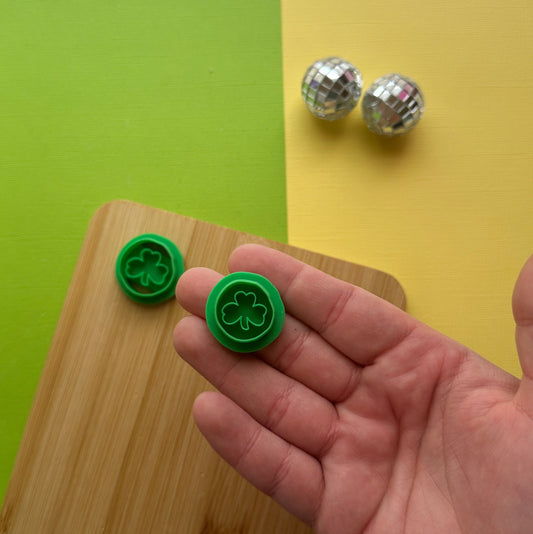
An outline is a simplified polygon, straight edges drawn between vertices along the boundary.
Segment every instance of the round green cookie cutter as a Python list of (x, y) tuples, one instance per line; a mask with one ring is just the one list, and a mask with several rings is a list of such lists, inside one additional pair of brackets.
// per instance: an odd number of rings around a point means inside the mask
[(265, 347), (277, 338), (282, 329), (285, 316), (285, 309), (278, 291), (270, 281), (261, 275), (245, 272), (237, 272), (224, 277), (213, 289), (208, 298), (206, 306), (206, 321), (211, 332), (220, 343), (233, 351), (245, 353), (257, 351)]
[(163, 302), (173, 297), (178, 279), (184, 271), (183, 257), (175, 244), (168, 239), (156, 234), (144, 234), (136, 237), (127, 243), (120, 252), (116, 264), (116, 274), (118, 282), (125, 293), (136, 302), (151, 304)]

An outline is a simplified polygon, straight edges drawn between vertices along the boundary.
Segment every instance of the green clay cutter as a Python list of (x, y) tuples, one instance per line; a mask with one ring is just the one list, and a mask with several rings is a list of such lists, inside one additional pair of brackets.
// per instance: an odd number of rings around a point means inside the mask
[(257, 351), (265, 347), (278, 337), (282, 329), (285, 316), (285, 309), (278, 291), (269, 280), (258, 274), (246, 272), (237, 272), (224, 277), (213, 289), (208, 298), (206, 306), (206, 319), (209, 330), (222, 345), (234, 351), (245, 353)]
[(144, 234), (134, 238), (125, 245), (119, 254), (116, 264), (116, 275), (120, 286), (127, 296), (139, 303), (153, 304), (165, 301), (173, 297), (178, 279), (184, 271), (183, 257), (175, 244), (167, 238), (154, 234)]

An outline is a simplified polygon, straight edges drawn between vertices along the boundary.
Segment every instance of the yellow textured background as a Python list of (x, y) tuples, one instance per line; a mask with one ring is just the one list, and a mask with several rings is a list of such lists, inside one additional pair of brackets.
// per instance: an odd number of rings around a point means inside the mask
[[(284, 86), (289, 243), (385, 270), (397, 277), (406, 291), (409, 312), (437, 329), (467, 345), (514, 374), (521, 374), (514, 346), (514, 325), (511, 312), (511, 293), (521, 265), (533, 251), (532, 227), (533, 183), (532, 158), (533, 87), (532, 52), (533, 5), (529, 0), (425, 2), (414, 0), (401, 2), (332, 0), (328, 3), (293, 0), (282, 2)], [(336, 54), (354, 63), (362, 72), (366, 88), (378, 77), (388, 72), (401, 72), (417, 80), (426, 98), (426, 113), (416, 129), (401, 139), (382, 139), (367, 131), (358, 108), (345, 119), (331, 124), (310, 116), (300, 97), (300, 83), (306, 69), (315, 59)]]

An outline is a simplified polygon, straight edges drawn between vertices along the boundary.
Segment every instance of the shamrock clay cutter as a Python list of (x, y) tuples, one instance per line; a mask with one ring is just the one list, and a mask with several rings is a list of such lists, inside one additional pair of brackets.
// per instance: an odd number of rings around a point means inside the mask
[(245, 272), (237, 272), (224, 277), (213, 289), (208, 298), (206, 306), (206, 319), (208, 327), (215, 338), (224, 346), (234, 351), (245, 353), (257, 351), (265, 347), (278, 337), (282, 329), (285, 316), (285, 309), (278, 291), (270, 281), (261, 275)]
[(139, 303), (152, 304), (163, 302), (173, 297), (178, 279), (184, 271), (183, 257), (175, 244), (167, 238), (154, 234), (144, 234), (134, 238), (125, 245), (119, 254), (116, 264), (116, 275), (120, 286), (127, 296)]

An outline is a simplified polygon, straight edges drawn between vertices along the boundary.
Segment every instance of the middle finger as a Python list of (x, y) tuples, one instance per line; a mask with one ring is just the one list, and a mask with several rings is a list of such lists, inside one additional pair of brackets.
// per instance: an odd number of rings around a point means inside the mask
[[(258, 353), (262, 359), (288, 376), (300, 382), (320, 395), (332, 402), (342, 402), (354, 391), (360, 378), (361, 368), (350, 359), (346, 357), (328, 343), (317, 332), (287, 313), (282, 331), (277, 339)], [(196, 268), (188, 271), (181, 277), (177, 287), (177, 297), (184, 308), (195, 315), (205, 318), (205, 307), (209, 293), (222, 277), (219, 273), (205, 268)]]

